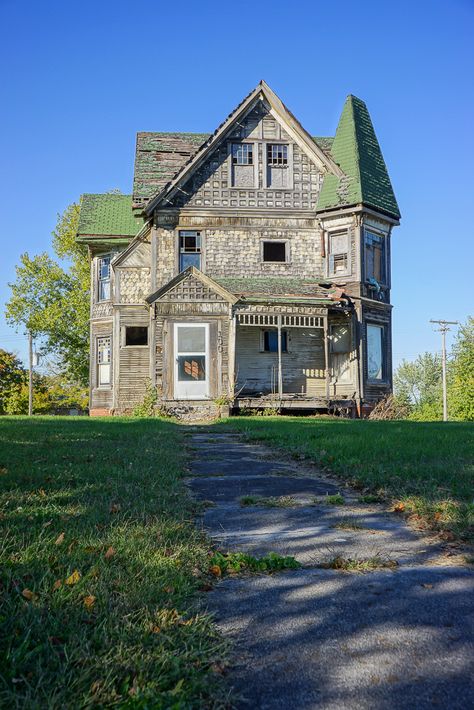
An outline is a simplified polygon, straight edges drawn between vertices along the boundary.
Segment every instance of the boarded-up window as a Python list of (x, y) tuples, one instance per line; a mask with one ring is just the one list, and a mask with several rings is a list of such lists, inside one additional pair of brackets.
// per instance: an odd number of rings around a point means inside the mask
[(385, 241), (382, 236), (366, 231), (365, 234), (365, 262), (366, 280), (374, 279), (379, 283), (385, 283), (386, 279), (385, 266)]
[(232, 185), (236, 187), (251, 188), (255, 186), (254, 148), (253, 143), (240, 143), (236, 144), (232, 144)]
[(383, 326), (367, 324), (367, 364), (368, 380), (383, 380), (384, 362), (383, 348), (384, 338), (384, 330)]
[(144, 326), (125, 326), (125, 346), (146, 346), (148, 343), (148, 327)]
[(333, 276), (346, 275), (350, 272), (349, 265), (349, 237), (347, 231), (345, 232), (341, 232), (329, 234), (329, 275)]
[(266, 147), (267, 157), (267, 187), (276, 189), (289, 187), (290, 185), (289, 146), (285, 144), (272, 144), (268, 143)]
[(331, 340), (330, 345), (331, 355), (332, 373), (333, 381), (339, 383), (344, 383), (351, 382), (352, 378), (350, 364), (350, 354), (352, 349), (351, 342), (351, 331), (349, 325), (342, 324), (331, 326)]
[(111, 385), (111, 339), (109, 335), (108, 337), (99, 337), (97, 340), (97, 368), (98, 366), (97, 381), (99, 386)]

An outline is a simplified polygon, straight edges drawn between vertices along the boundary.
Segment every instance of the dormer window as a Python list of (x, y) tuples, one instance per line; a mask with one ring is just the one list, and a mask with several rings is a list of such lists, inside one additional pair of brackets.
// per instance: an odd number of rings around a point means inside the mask
[(281, 143), (266, 143), (266, 188), (279, 189), (291, 188), (292, 184), (292, 151), (290, 145)]
[(111, 255), (106, 255), (98, 259), (98, 301), (110, 300), (110, 271)]
[(233, 165), (253, 165), (253, 144), (242, 143), (240, 144), (232, 144), (232, 161)]
[(267, 164), (273, 166), (288, 166), (288, 145), (282, 144), (267, 144)]

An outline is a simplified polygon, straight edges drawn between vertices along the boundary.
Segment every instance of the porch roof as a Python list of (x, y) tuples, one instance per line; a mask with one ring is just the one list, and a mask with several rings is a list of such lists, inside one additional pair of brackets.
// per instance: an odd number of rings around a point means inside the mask
[(213, 277), (214, 281), (239, 298), (240, 301), (247, 301), (253, 303), (302, 303), (320, 305), (332, 305), (341, 299), (342, 293), (341, 289), (335, 286), (331, 282), (322, 280), (275, 277)]

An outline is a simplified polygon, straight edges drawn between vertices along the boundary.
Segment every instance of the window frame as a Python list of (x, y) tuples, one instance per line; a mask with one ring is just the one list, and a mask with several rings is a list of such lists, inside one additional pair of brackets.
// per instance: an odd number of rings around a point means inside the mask
[[(327, 276), (336, 278), (348, 276), (352, 274), (351, 253), (351, 239), (350, 230), (346, 228), (329, 231), (327, 234)], [(332, 251), (332, 237), (344, 236), (346, 237), (346, 251)], [(336, 272), (334, 266), (334, 258), (341, 256), (346, 256), (346, 265), (345, 270)]]
[[(264, 141), (262, 145), (262, 159), (263, 185), (264, 189), (278, 191), (294, 189), (293, 151), (293, 143), (288, 140), (269, 139)], [(282, 165), (272, 164), (268, 164), (268, 146), (281, 145), (287, 147), (287, 163)], [(283, 186), (270, 185), (269, 174), (269, 169), (271, 168), (283, 170), (288, 170), (288, 180), (287, 185)]]
[[(365, 370), (368, 383), (375, 385), (386, 385), (388, 380), (387, 375), (387, 324), (370, 321), (366, 321), (365, 326), (366, 355)], [(377, 328), (380, 332), (381, 358), (381, 378), (374, 378), (370, 376), (369, 371), (369, 328), (371, 327)]]
[[(96, 281), (97, 285), (97, 302), (99, 303), (106, 302), (112, 300), (112, 283), (111, 276), (112, 272), (111, 267), (111, 263), (113, 255), (110, 253), (106, 253), (108, 254), (103, 254), (97, 257), (97, 277)], [(106, 279), (101, 276), (102, 262), (106, 260), (108, 258), (108, 275)], [(109, 294), (107, 298), (101, 298), (102, 286), (104, 284), (108, 284)]]
[[(112, 335), (97, 335), (95, 341), (96, 378), (96, 389), (111, 389), (112, 385), (112, 379), (113, 375), (112, 370)], [(108, 349), (105, 351), (108, 352), (108, 360), (105, 362), (101, 362), (100, 354), (101, 352), (101, 341), (108, 341)], [(109, 381), (106, 383), (101, 382), (101, 366), (108, 365), (109, 377), (108, 376)]]
[[(387, 244), (387, 235), (379, 232), (377, 230), (370, 228), (371, 229), (364, 228), (364, 238), (363, 242), (364, 254), (364, 280), (367, 284), (371, 278), (375, 279), (381, 285), (386, 286), (388, 282)], [(377, 239), (381, 245), (381, 262), (380, 262), (382, 273), (381, 281), (374, 278), (376, 277), (368, 275), (368, 249), (369, 247), (367, 239), (368, 235)]]
[[(262, 264), (290, 264), (290, 244), (289, 240), (285, 239), (260, 239), (260, 260)], [(277, 243), (280, 244), (284, 244), (285, 248), (285, 259), (283, 260), (272, 261), (264, 259), (264, 245), (267, 243), (273, 244)]]
[[(179, 274), (186, 270), (189, 267), (181, 268), (181, 260), (182, 254), (199, 254), (199, 266), (195, 267), (202, 271), (204, 270), (204, 233), (202, 230), (182, 229), (177, 229), (177, 273)], [(200, 239), (199, 251), (182, 251), (181, 244), (181, 239), (192, 236), (191, 232)]]
[[(277, 346), (276, 350), (265, 349), (265, 334), (273, 334), (277, 335), (279, 331), (275, 328), (262, 328), (260, 331), (260, 353), (267, 354), (278, 354), (278, 335), (277, 338)], [(288, 329), (281, 329), (282, 339), (282, 354), (285, 354), (289, 352), (289, 341), (290, 341)]]
[[(331, 363), (330, 367), (331, 371), (331, 380), (332, 384), (343, 386), (348, 385), (353, 383), (354, 377), (351, 359), (353, 351), (353, 338), (351, 325), (343, 323), (334, 323), (329, 325), (330, 347), (329, 347), (331, 358)], [(333, 358), (335, 356), (340, 356), (345, 355), (347, 359), (349, 378), (346, 380), (342, 380), (336, 379)], [(343, 327), (348, 328), (349, 346), (349, 350), (334, 350), (334, 331)]]
[[(259, 145), (257, 141), (244, 139), (242, 140), (232, 140), (228, 142), (228, 159), (229, 189), (242, 190), (253, 190), (258, 189), (259, 179), (258, 180), (259, 160)], [(252, 163), (248, 164), (234, 164), (233, 159), (233, 148), (240, 145), (247, 145), (251, 147), (252, 153)], [(252, 185), (235, 185), (235, 167), (250, 167), (254, 169), (252, 171), (253, 181)]]

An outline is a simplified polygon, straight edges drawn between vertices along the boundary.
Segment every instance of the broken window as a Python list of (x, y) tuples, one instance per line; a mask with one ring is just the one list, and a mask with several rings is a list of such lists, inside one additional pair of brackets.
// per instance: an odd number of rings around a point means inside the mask
[(263, 241), (263, 246), (262, 257), (264, 262), (287, 262), (287, 247), (286, 242), (281, 242), (271, 240), (273, 241)]
[(347, 275), (349, 271), (349, 236), (347, 232), (329, 234), (328, 240), (329, 254), (329, 276)]
[(125, 326), (125, 346), (146, 346), (148, 343), (148, 327), (144, 326)]
[(106, 337), (99, 337), (97, 340), (97, 360), (98, 374), (97, 381), (99, 386), (111, 385), (111, 336)]
[[(262, 348), (264, 352), (270, 352), (274, 353), (278, 352), (278, 330), (264, 330), (263, 333), (263, 348)], [(287, 344), (288, 340), (287, 335), (287, 331), (281, 331), (281, 348), (282, 352), (287, 352)]]
[(379, 283), (385, 283), (385, 241), (383, 237), (371, 232), (365, 231), (365, 270), (366, 280), (374, 279)]
[(290, 183), (291, 177), (289, 167), (289, 146), (285, 144), (273, 144), (268, 143), (266, 147), (267, 169), (267, 188), (281, 188), (290, 187)]
[(254, 150), (253, 143), (239, 143), (237, 144), (232, 144), (231, 150), (232, 160), (232, 187), (251, 188), (255, 186)]
[(384, 355), (383, 351), (384, 335), (384, 330), (383, 326), (367, 324), (367, 362), (368, 380), (382, 380), (384, 375)]
[(101, 301), (110, 299), (110, 269), (111, 255), (106, 255), (98, 259), (98, 300)]
[(180, 272), (191, 266), (201, 269), (201, 258), (202, 250), (201, 235), (199, 231), (186, 230), (179, 233), (179, 268)]
[(332, 366), (332, 373), (333, 381), (339, 383), (351, 382), (352, 379), (350, 365), (350, 354), (352, 349), (351, 340), (351, 330), (349, 325), (343, 324), (331, 325), (330, 336), (330, 346)]

